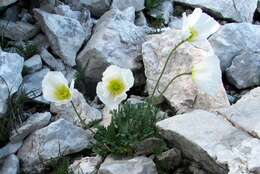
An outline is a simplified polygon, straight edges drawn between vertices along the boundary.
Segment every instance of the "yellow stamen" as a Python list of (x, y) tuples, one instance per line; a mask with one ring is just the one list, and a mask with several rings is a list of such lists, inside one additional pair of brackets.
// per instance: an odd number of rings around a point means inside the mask
[(55, 98), (59, 100), (66, 100), (70, 99), (72, 95), (69, 88), (65, 85), (64, 84), (57, 86), (54, 93)]
[(125, 89), (125, 85), (121, 79), (113, 79), (109, 81), (107, 88), (110, 93), (114, 96), (116, 96), (120, 94), (122, 94)]
[(192, 28), (189, 28), (191, 34), (189, 38), (188, 39), (189, 42), (194, 42), (192, 41), (196, 40), (197, 36), (198, 38), (198, 33), (195, 28), (191, 27)]

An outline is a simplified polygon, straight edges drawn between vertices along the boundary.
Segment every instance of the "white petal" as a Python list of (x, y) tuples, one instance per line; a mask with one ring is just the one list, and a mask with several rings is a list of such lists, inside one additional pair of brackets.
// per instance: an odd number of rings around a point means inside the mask
[(121, 68), (115, 65), (111, 65), (108, 67), (107, 68), (103, 73), (103, 76), (102, 81), (106, 81), (116, 76), (120, 76), (121, 72)]
[(192, 14), (187, 17), (189, 27), (191, 27), (195, 25), (201, 16), (202, 14), (202, 10), (199, 8), (195, 8), (195, 9)]
[(122, 76), (125, 84), (126, 84), (126, 91), (128, 91), (132, 86), (133, 88), (134, 82), (134, 77), (132, 71), (129, 69), (123, 69), (121, 73)]

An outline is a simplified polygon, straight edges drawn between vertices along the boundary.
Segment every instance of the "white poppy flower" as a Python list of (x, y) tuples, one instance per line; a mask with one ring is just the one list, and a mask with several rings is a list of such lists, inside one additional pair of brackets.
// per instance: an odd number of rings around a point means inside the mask
[(207, 39), (207, 38), (218, 30), (220, 26), (220, 24), (211, 17), (205, 13), (204, 14), (200, 8), (196, 8), (191, 15), (186, 16), (186, 13), (183, 13), (183, 25), (182, 30), (184, 39), (187, 39), (188, 37), (188, 41), (191, 42), (199, 40)]
[(222, 74), (220, 66), (220, 62), (218, 58), (218, 57), (213, 54), (210, 54), (210, 55), (199, 61), (193, 64), (192, 71), (192, 78), (198, 87), (200, 89), (209, 95), (214, 96), (216, 95), (220, 88), (222, 84)]
[(74, 81), (72, 81), (70, 87), (68, 86), (68, 82), (67, 80), (61, 72), (53, 71), (49, 71), (45, 76), (42, 82), (42, 90), (44, 99), (48, 100), (46, 101), (54, 102), (58, 104), (64, 104), (71, 101), (73, 96), (74, 85)]
[(104, 72), (103, 74), (102, 81), (97, 84), (97, 91), (96, 91), (99, 98), (110, 110), (116, 109), (121, 102), (127, 98), (127, 96), (126, 92), (134, 85), (134, 79), (133, 74), (131, 70), (118, 67), (114, 65), (110, 65)]

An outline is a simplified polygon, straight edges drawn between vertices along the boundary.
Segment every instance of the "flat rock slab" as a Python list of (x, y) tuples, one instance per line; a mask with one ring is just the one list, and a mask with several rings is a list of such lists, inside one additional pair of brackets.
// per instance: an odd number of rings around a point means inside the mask
[(186, 157), (190, 158), (201, 164), (209, 173), (218, 174), (246, 174), (253, 173), (260, 169), (260, 140), (251, 136), (245, 132), (233, 126), (221, 116), (202, 110), (195, 110), (195, 111), (181, 115), (175, 116), (162, 121), (157, 124), (163, 137), (180, 149)]
[(218, 1), (212, 0), (173, 0), (176, 2), (180, 2), (189, 5), (193, 7), (200, 7), (208, 10), (214, 13), (215, 13), (216, 16), (228, 19), (231, 19), (240, 22), (252, 22), (255, 11), (257, 7), (257, 0), (216, 0)]
[(241, 98), (237, 103), (228, 108), (222, 109), (218, 112), (222, 115), (235, 125), (235, 126), (240, 128), (252, 135), (260, 139), (260, 87), (259, 87), (252, 90)]

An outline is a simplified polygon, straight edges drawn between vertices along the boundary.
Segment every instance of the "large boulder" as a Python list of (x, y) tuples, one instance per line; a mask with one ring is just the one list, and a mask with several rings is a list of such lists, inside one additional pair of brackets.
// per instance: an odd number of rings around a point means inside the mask
[(211, 12), (217, 16), (220, 17), (227, 19), (231, 19), (240, 22), (252, 22), (253, 20), (254, 14), (257, 7), (257, 0), (249, 0), (251, 1), (245, 0), (220, 0), (216, 1), (208, 0), (174, 0), (172, 1), (183, 3), (190, 6), (203, 8)]
[[(222, 85), (216, 96), (209, 96), (199, 89), (193, 81), (190, 75), (186, 75), (178, 78), (170, 85), (168, 89), (163, 95), (170, 103), (179, 113), (183, 113), (196, 108), (208, 110), (229, 106), (229, 104), (224, 87)], [(145, 74), (147, 78), (147, 88), (149, 93), (151, 94), (153, 90), (161, 72), (167, 58), (171, 50), (176, 45), (181, 41), (181, 31), (172, 29), (161, 34), (155, 35), (150, 36), (147, 42), (144, 43), (142, 51), (143, 53), (143, 59), (145, 70)], [(166, 86), (172, 78), (182, 73), (191, 72), (193, 60), (199, 57), (201, 58), (205, 57), (207, 53), (212, 52), (212, 48), (207, 40), (196, 46), (189, 43), (186, 43), (179, 47), (173, 55), (170, 60), (159, 84), (159, 90), (163, 91)], [(156, 91), (156, 95), (160, 95), (158, 91)]]
[(104, 163), (102, 163), (99, 169), (98, 174), (142, 174), (157, 174), (156, 166), (152, 160), (152, 159), (146, 157), (140, 156), (141, 157), (136, 157), (131, 159), (121, 160), (116, 160), (109, 158), (106, 159)]
[(161, 134), (165, 138), (172, 144), (181, 150), (185, 156), (201, 164), (209, 173), (220, 174), (242, 174), (257, 173), (260, 168), (260, 139), (252, 136), (245, 131), (234, 126), (223, 117), (220, 115), (201, 110), (195, 110), (195, 111), (181, 115), (175, 116), (157, 123)]
[(92, 140), (91, 134), (87, 131), (82, 129), (63, 119), (59, 119), (45, 127), (36, 131), (32, 134), (25, 140), (23, 145), (18, 152), (18, 156), (22, 163), (22, 167), (24, 172), (29, 172), (36, 173), (41, 171), (44, 163), (51, 159), (59, 157), (61, 155), (66, 155), (78, 152), (82, 150), (90, 147)]
[(7, 103), (8, 97), (16, 92), (21, 84), (23, 79), (22, 80), (22, 75), (21, 73), (23, 68), (24, 58), (15, 53), (10, 53), (4, 52), (0, 50), (0, 78), (1, 76), (0, 83), (0, 117), (4, 115), (7, 109)]
[(55, 54), (57, 54), (67, 65), (72, 66), (76, 65), (75, 58), (76, 60), (76, 55), (78, 51), (82, 45), (85, 39), (86, 35), (84, 30), (80, 22), (75, 19), (59, 15), (53, 14), (48, 13), (38, 9), (34, 9), (36, 19), (38, 20), (40, 24), (42, 29), (47, 36), (50, 43), (51, 47)]
[[(121, 67), (125, 68), (129, 68), (133, 70), (140, 69), (141, 64), (139, 62), (141, 55), (141, 45), (144, 40), (145, 35), (143, 29), (139, 27), (135, 26), (134, 21), (135, 12), (133, 8), (129, 8), (123, 11), (120, 11), (116, 9), (112, 9), (103, 15), (98, 21), (94, 30), (94, 32), (87, 44), (77, 57), (77, 64), (83, 68), (85, 68), (85, 75), (88, 81), (96, 83), (96, 82), (100, 81), (103, 72), (109, 64), (114, 64)], [(85, 67), (87, 63), (89, 65), (86, 67)]]

